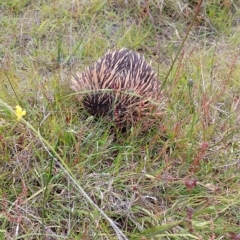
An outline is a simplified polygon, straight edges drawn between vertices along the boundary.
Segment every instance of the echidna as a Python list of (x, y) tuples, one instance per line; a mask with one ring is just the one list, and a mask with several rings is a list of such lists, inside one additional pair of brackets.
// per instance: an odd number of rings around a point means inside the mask
[(150, 65), (146, 62), (144, 57), (140, 54), (125, 48), (122, 49), (108, 52), (93, 65), (87, 68), (81, 73), (77, 72), (75, 76), (72, 79), (72, 84), (71, 88), (78, 93), (76, 96), (80, 101), (88, 113), (97, 117), (107, 117), (113, 120), (120, 128), (134, 125), (141, 118), (146, 115), (150, 115), (156, 108), (156, 103), (159, 99), (160, 83), (157, 79), (155, 74)]

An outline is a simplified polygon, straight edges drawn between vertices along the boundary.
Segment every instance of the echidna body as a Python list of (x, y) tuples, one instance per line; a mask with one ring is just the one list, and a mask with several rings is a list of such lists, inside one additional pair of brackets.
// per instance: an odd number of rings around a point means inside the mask
[(159, 98), (160, 82), (157, 80), (156, 75), (149, 64), (145, 60), (143, 56), (135, 52), (125, 48), (114, 51), (110, 51), (96, 62), (94, 65), (87, 68), (81, 73), (78, 72), (72, 79), (72, 89), (76, 92), (78, 92), (77, 97), (81, 102), (84, 108), (92, 115), (98, 117), (107, 117), (114, 120), (119, 127), (126, 127), (135, 124), (140, 118), (151, 113), (156, 107), (156, 103)]

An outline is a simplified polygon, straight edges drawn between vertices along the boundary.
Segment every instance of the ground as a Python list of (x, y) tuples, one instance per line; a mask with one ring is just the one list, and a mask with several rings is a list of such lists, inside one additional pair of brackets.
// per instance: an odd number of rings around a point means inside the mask
[[(133, 1), (125, 0), (53, 1), (10, 0), (0, 2), (1, 31), (0, 41), (0, 239), (192, 239), (240, 239), (240, 132), (240, 5), (238, 1), (203, 0), (158, 0)], [(143, 131), (144, 120), (124, 133), (113, 131), (112, 123), (103, 119), (95, 119), (86, 113), (70, 88), (71, 75), (92, 64), (108, 50), (126, 47), (142, 54), (153, 67), (162, 86), (161, 94), (164, 104), (159, 103), (162, 113), (156, 120), (154, 125)]]

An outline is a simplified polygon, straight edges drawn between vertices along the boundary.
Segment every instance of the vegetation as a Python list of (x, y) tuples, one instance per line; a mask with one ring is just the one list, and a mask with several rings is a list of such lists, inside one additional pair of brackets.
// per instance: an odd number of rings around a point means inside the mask
[[(84, 1), (46, 0), (42, 1), (20, 0), (0, 1), (1, 30), (0, 42), (0, 239), (192, 239), (240, 239), (240, 161), (240, 57), (240, 1), (221, 0), (160, 0), (131, 1), (125, 0), (94, 0)], [(141, 123), (126, 133), (113, 133), (111, 124), (103, 119), (95, 120), (81, 109), (69, 86), (71, 76), (94, 62), (108, 50), (126, 47), (142, 53), (155, 69), (162, 84), (162, 93), (166, 101), (161, 116), (154, 126), (145, 131), (141, 131)]]

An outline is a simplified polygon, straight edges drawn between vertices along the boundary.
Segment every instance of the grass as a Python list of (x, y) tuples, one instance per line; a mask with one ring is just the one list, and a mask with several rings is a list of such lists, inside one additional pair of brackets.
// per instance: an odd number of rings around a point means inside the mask
[[(240, 5), (235, 1), (203, 1), (199, 14), (195, 15), (198, 1), (125, 1), (101, 0), (79, 1), (24, 1), (12, 0), (0, 3), (1, 24), (0, 47), (1, 66), (0, 73), (0, 239), (206, 239), (239, 239), (240, 207), (239, 174), (240, 134), (240, 84), (239, 35)], [(127, 47), (143, 54), (152, 64), (163, 84), (162, 92), (166, 99), (164, 114), (149, 131), (141, 132), (141, 125), (134, 128), (127, 134), (112, 135), (111, 124), (103, 120), (96, 121), (81, 111), (69, 87), (71, 75), (94, 62), (109, 49)], [(18, 122), (15, 113), (15, 105), (19, 105), (28, 113)], [(185, 42), (183, 41), (189, 28), (190, 30)]]

